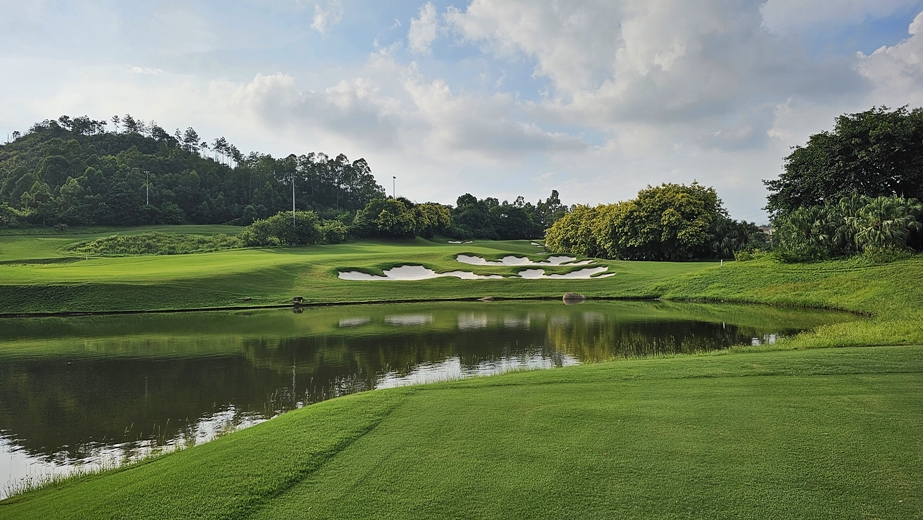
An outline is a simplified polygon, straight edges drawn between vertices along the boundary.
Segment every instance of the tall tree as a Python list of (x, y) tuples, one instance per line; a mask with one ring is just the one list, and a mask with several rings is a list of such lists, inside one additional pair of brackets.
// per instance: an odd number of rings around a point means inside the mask
[(909, 110), (905, 106), (892, 111), (883, 106), (863, 112), (838, 116), (833, 130), (812, 135), (805, 146), (797, 146), (785, 160), (783, 173), (777, 179), (764, 181), (770, 192), (766, 208), (774, 217), (800, 208), (832, 202), (857, 194), (874, 197), (895, 195), (923, 199), (923, 108)]

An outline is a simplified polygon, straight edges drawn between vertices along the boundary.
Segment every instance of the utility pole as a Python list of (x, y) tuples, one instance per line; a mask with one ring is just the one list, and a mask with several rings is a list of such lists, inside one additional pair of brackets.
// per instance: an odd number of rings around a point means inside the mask
[(392, 198), (396, 198), (395, 194), (396, 180), (396, 176), (392, 176), (392, 184), (393, 182), (392, 189)]
[(146, 205), (149, 206), (149, 176), (150, 172), (149, 171), (145, 171), (146, 177)]
[(296, 224), (296, 220), (295, 213), (296, 213), (295, 206), (295, 174), (293, 171), (292, 180), (292, 202), (293, 214), (292, 212), (293, 220), (293, 238), (295, 235)]

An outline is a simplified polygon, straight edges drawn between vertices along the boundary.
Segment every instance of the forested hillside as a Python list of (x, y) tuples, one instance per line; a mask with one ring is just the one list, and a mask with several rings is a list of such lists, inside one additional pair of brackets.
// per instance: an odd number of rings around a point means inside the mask
[(35, 124), (24, 136), (14, 131), (11, 142), (0, 146), (0, 227), (61, 226), (132, 226), (158, 224), (249, 224), (292, 209), (293, 185), (296, 210), (315, 212), (322, 220), (339, 220), (353, 237), (392, 237), (445, 235), (462, 239), (475, 238), (506, 239), (542, 237), (544, 230), (567, 212), (556, 191), (534, 205), (519, 197), (512, 203), (491, 197), (480, 199), (466, 193), (458, 198), (456, 207), (386, 197), (385, 190), (376, 181), (365, 159), (349, 160), (345, 155), (329, 156), (323, 153), (292, 154), (280, 159), (253, 151), (245, 155), (221, 136), (209, 144), (192, 127), (171, 134), (153, 122), (149, 124), (127, 115), (106, 121), (65, 116)]
[(293, 178), (297, 209), (312, 210), (326, 218), (361, 209), (373, 199), (384, 197), (384, 189), (376, 182), (365, 159), (350, 160), (343, 154), (332, 157), (320, 152), (276, 158), (253, 151), (246, 156), (222, 137), (210, 144), (201, 140), (193, 128), (171, 134), (154, 123), (149, 125), (128, 116), (112, 118), (113, 125), (83, 117), (43, 121), (33, 126), (24, 136), (14, 133), (12, 142), (0, 146), (0, 225), (107, 225), (122, 226), (189, 223), (232, 223), (244, 225), (291, 208)]

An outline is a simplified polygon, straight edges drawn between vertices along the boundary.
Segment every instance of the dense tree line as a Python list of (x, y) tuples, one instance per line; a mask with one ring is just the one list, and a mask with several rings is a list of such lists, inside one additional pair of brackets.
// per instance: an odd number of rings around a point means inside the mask
[(909, 110), (905, 106), (893, 111), (884, 106), (863, 112), (838, 116), (833, 131), (824, 131), (810, 136), (805, 146), (796, 146), (790, 155), (785, 158), (784, 170), (778, 179), (764, 181), (770, 192), (766, 208), (774, 218), (802, 208), (838, 203), (841, 199), (861, 195), (870, 197), (895, 196), (923, 200), (923, 108)]
[(838, 116), (833, 131), (824, 131), (810, 136), (806, 145), (796, 147), (785, 160), (783, 173), (775, 180), (764, 181), (770, 191), (766, 209), (772, 213), (777, 255), (785, 260), (800, 261), (842, 257), (865, 253), (878, 254), (884, 252), (923, 250), (922, 222), (923, 206), (918, 202), (923, 196), (923, 109), (902, 107), (896, 110), (880, 107), (863, 112)]
[(461, 239), (477, 238), (498, 239), (541, 238), (545, 230), (567, 213), (568, 207), (562, 204), (557, 191), (553, 190), (550, 196), (544, 201), (539, 201), (534, 205), (521, 196), (511, 203), (505, 200), (501, 203), (498, 199), (489, 197), (484, 199), (478, 199), (469, 193), (459, 196), (451, 213), (451, 225), (446, 232), (448, 236)]
[(291, 207), (293, 181), (297, 208), (330, 218), (363, 209), (371, 200), (384, 197), (384, 190), (375, 180), (365, 159), (351, 161), (343, 154), (331, 157), (319, 152), (278, 158), (254, 152), (244, 155), (222, 137), (210, 144), (202, 140), (192, 127), (171, 134), (153, 122), (147, 124), (128, 115), (111, 118), (115, 131), (106, 131), (107, 122), (82, 117), (43, 121), (33, 126), (25, 135), (14, 134), (15, 140), (0, 147), (0, 225), (103, 225), (128, 226), (149, 224), (212, 223), (247, 224)]
[(296, 211), (313, 214), (332, 237), (345, 233), (356, 238), (448, 235), (452, 237), (501, 239), (540, 238), (545, 229), (567, 212), (555, 190), (550, 197), (533, 205), (520, 197), (511, 203), (488, 197), (480, 200), (469, 194), (459, 197), (455, 208), (433, 203), (414, 203), (404, 198), (386, 198), (384, 189), (375, 180), (365, 159), (349, 161), (345, 155), (331, 157), (319, 152), (278, 158), (255, 152), (245, 155), (223, 137), (206, 143), (192, 127), (170, 133), (153, 121), (147, 123), (128, 114), (105, 121), (66, 116), (37, 123), (24, 135), (14, 132), (12, 142), (0, 146), (0, 226), (125, 226), (192, 223), (201, 224), (227, 223), (243, 225), (264, 221), (251, 237), (251, 243), (290, 243), (289, 232), (281, 229), (286, 219), (274, 215), (292, 210), (293, 182)]
[(577, 254), (594, 257), (629, 260), (661, 260), (676, 261), (709, 258), (729, 258), (739, 251), (767, 247), (767, 237), (755, 224), (730, 220), (714, 189), (694, 182), (690, 185), (666, 184), (641, 190), (635, 199), (609, 205), (589, 206), (577, 206), (548, 229), (546, 236), (546, 247), (552, 252)]

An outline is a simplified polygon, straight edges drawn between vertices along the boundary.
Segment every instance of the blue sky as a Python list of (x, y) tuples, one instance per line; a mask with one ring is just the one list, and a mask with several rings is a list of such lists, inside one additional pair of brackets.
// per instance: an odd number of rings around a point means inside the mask
[(240, 149), (281, 155), (319, 152), (366, 158), (383, 186), (396, 175), (399, 195), (451, 204), (463, 192), (512, 200), (519, 194), (535, 202), (557, 188), (564, 203), (606, 203), (631, 198), (647, 184), (697, 181), (716, 188), (733, 217), (764, 222), (765, 191), (761, 180), (776, 177), (791, 146), (804, 143), (808, 135), (831, 127), (835, 116), (876, 106), (923, 106), (923, 0), (699, 0), (570, 0), (478, 0), (464, 1), (254, 0), (234, 2), (0, 1), (0, 100), (0, 134), (27, 129), (34, 122), (67, 114), (104, 119), (127, 112), (170, 129), (192, 126), (208, 140), (224, 135)]

